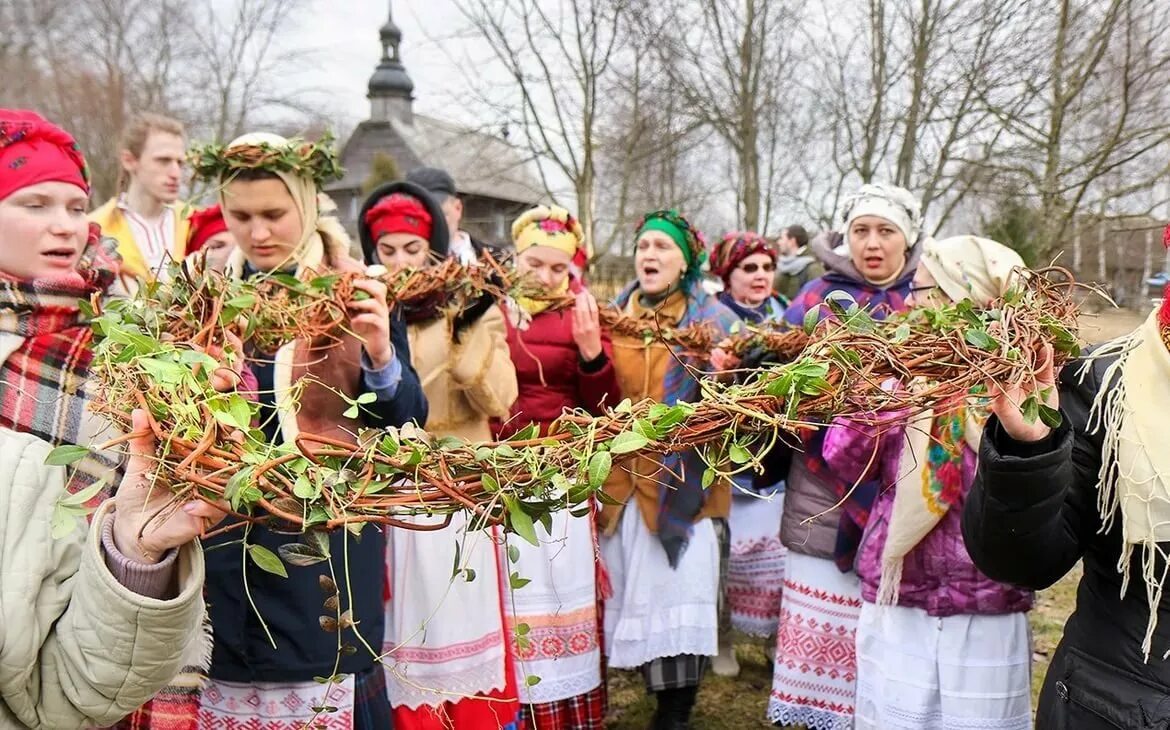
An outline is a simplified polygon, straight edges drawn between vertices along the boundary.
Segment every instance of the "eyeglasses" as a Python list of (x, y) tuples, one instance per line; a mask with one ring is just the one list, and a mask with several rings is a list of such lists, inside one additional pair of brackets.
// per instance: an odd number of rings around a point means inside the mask
[(770, 262), (766, 262), (762, 264), (753, 262), (751, 263), (742, 264), (739, 268), (747, 274), (754, 274), (761, 268), (766, 273), (770, 273), (774, 271), (776, 267), (774, 263)]

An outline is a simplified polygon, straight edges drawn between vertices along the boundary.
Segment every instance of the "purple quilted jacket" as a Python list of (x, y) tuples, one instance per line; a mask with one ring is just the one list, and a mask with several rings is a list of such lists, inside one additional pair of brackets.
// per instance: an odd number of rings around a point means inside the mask
[[(1030, 610), (1033, 598), (1033, 592), (991, 580), (974, 566), (965, 546), (960, 525), (963, 506), (974, 479), (977, 462), (976, 454), (964, 444), (962, 468), (962, 493), (936, 526), (904, 558), (898, 605), (923, 609), (932, 616), (1005, 614)], [(881, 576), (881, 554), (886, 541), (893, 508), (899, 460), (905, 444), (901, 428), (888, 429), (879, 437), (876, 428), (836, 421), (827, 431), (823, 453), (828, 467), (840, 478), (852, 483), (862, 476), (870, 462), (876, 438), (879, 451), (874, 461), (881, 474), (881, 485), (859, 548), (856, 569), (861, 581), (863, 599), (875, 603)]]

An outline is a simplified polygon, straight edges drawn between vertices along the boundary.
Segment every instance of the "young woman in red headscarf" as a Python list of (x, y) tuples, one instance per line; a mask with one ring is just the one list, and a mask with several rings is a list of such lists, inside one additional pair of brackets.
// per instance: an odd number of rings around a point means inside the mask
[[(391, 594), (386, 617), (387, 686), (397, 730), (519, 730), (520, 706), (509, 630), (504, 613), (503, 585), (506, 581), (499, 529), (472, 530), (467, 513), (453, 514), (449, 526), (428, 531), (392, 529), (387, 534)], [(457, 437), (472, 443), (491, 438), (489, 419), (506, 417), (517, 394), (516, 378), (506, 341), (504, 314), (488, 294), (460, 312), (448, 312), (441, 301), (405, 309), (410, 354), (430, 407), (424, 427), (434, 437)], [(394, 271), (423, 268), (446, 257), (449, 237), (441, 208), (424, 189), (407, 182), (396, 182), (377, 188), (360, 211), (359, 227), (366, 264), (381, 264)], [(436, 525), (442, 518), (423, 515), (410, 518), (418, 524)]]
[[(204, 562), (195, 537), (222, 515), (210, 506), (195, 501), (155, 519), (172, 498), (167, 490), (154, 488), (150, 473), (155, 447), (150, 436), (134, 439), (126, 468), (108, 453), (90, 453), (67, 470), (45, 464), (52, 445), (90, 446), (116, 434), (88, 408), (92, 334), (78, 301), (105, 296), (118, 274), (119, 262), (112, 239), (104, 241), (86, 218), (90, 190), (86, 164), (71, 135), (31, 111), (0, 109), (0, 577), (0, 642), (5, 648), (0, 666), (0, 726), (64, 728), (103, 725), (120, 719), (156, 692), (186, 663), (205, 663), (211, 644), (202, 631)], [(87, 486), (93, 489), (94, 527), (86, 533), (81, 522), (60, 536), (60, 499)], [(223, 389), (235, 386), (234, 377), (213, 375), (212, 384)], [(135, 413), (134, 426), (149, 433), (144, 414)], [(116, 485), (118, 495), (102, 501)]]
[[(514, 626), (529, 626), (525, 639), (514, 641), (518, 677), (540, 677), (537, 684), (519, 683), (529, 727), (544, 730), (591, 730), (604, 725), (605, 701), (600, 642), (597, 541), (593, 512), (575, 515), (565, 510), (552, 515), (552, 530), (539, 534), (539, 547), (517, 538), (509, 540), (510, 571), (527, 583), (510, 593), (505, 606)], [(551, 311), (547, 301), (521, 299), (508, 324), (507, 338), (521, 393), (506, 421), (493, 421), (494, 436), (503, 440), (535, 424), (542, 434), (567, 409), (582, 409), (597, 414), (602, 405), (614, 406), (621, 400), (609, 337), (601, 328), (597, 302), (571, 273), (572, 260), (585, 244), (580, 223), (565, 208), (539, 206), (522, 214), (511, 226), (519, 273), (532, 278), (551, 294), (575, 296), (573, 307)]]

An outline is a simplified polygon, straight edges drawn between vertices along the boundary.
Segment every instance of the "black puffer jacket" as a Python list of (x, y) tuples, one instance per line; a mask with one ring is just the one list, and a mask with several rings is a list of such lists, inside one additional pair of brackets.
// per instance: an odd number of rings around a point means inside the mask
[(1170, 591), (1162, 596), (1149, 664), (1143, 660), (1141, 646), (1150, 619), (1139, 549), (1129, 564), (1130, 582), (1126, 596), (1120, 597), (1122, 577), (1117, 568), (1122, 546), (1120, 518), (1104, 533), (1097, 503), (1103, 437), (1086, 432), (1090, 408), (1100, 388), (1105, 369), (1115, 358), (1096, 359), (1082, 381), (1080, 360), (1064, 367), (1059, 384), (1063, 423), (1046, 441), (1024, 445), (1009, 438), (994, 418), (988, 423), (981, 448), (978, 474), (963, 513), (963, 530), (967, 548), (976, 565), (991, 578), (1038, 590), (1055, 583), (1082, 559), (1085, 572), (1078, 588), (1076, 608), (1050, 666), (1040, 698), (1036, 727), (1040, 730), (1100, 730), (1118, 728), (1170, 728), (1170, 662), (1161, 658), (1170, 647)]

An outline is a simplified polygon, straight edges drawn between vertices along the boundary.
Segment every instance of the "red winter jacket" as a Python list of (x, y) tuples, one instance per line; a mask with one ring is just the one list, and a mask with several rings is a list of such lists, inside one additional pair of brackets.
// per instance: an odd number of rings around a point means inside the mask
[(602, 338), (604, 365), (590, 373), (582, 366), (578, 349), (572, 335), (573, 309), (539, 313), (534, 316), (526, 330), (518, 331), (508, 318), (507, 340), (515, 367), (519, 388), (519, 395), (512, 408), (510, 419), (505, 424), (494, 420), (491, 427), (497, 439), (505, 439), (534, 422), (540, 424), (542, 434), (566, 408), (583, 408), (598, 415), (600, 405), (615, 406), (622, 399), (612, 361), (612, 344), (608, 334), (603, 331)]

